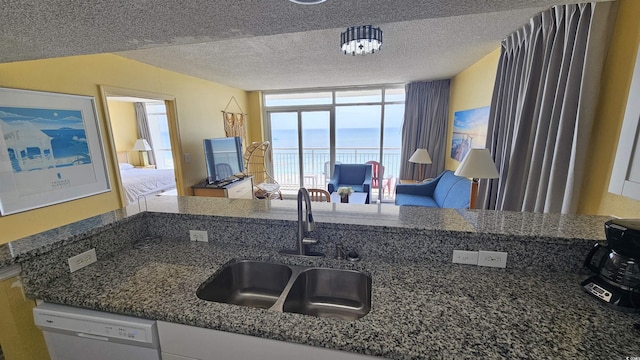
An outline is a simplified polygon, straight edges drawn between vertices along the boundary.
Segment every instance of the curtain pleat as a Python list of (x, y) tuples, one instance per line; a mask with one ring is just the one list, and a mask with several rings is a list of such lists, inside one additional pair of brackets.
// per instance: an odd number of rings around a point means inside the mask
[[(402, 142), (400, 172), (400, 179), (432, 178), (444, 171), (446, 151), (446, 139), (448, 127), (450, 80), (445, 80), (428, 82), (417, 82), (406, 84), (406, 93), (404, 121), (402, 131)], [(408, 160), (418, 147), (427, 149), (432, 160), (432, 164), (422, 166), (424, 172), (419, 175), (419, 164), (411, 164)]]
[(487, 143), (500, 174), (500, 178), (481, 182), (479, 202), (489, 209), (554, 213), (572, 213), (576, 211), (587, 148), (591, 131), (609, 30), (611, 3), (586, 3), (582, 4), (556, 6), (531, 19), (529, 24), (512, 34), (503, 41), (490, 112)]
[(136, 102), (138, 103), (134, 103), (138, 133), (139, 138), (145, 139), (150, 145), (151, 143), (152, 150), (148, 152), (149, 165), (156, 165), (155, 146), (152, 141), (149, 126), (147, 114), (146, 109), (144, 103)]

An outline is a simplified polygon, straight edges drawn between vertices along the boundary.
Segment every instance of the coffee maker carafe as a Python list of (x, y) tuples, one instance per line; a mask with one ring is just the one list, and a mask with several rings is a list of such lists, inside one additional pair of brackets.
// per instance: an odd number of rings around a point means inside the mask
[(605, 223), (605, 233), (607, 241), (606, 245), (596, 244), (585, 259), (585, 266), (596, 274), (581, 283), (584, 290), (617, 310), (628, 312), (640, 311), (640, 219), (613, 219)]

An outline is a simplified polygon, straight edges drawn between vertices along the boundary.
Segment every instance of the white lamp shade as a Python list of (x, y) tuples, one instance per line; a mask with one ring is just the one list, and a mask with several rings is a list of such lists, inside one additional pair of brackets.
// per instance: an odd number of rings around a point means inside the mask
[(489, 179), (498, 178), (499, 174), (492, 159), (488, 149), (471, 149), (462, 161), (455, 172), (455, 175), (465, 177), (479, 179)]
[(138, 151), (151, 151), (152, 149), (148, 142), (144, 139), (137, 139), (134, 145), (133, 150)]
[(433, 163), (428, 152), (427, 149), (416, 149), (416, 150), (413, 154), (409, 159), (409, 162), (423, 164), (429, 164)]

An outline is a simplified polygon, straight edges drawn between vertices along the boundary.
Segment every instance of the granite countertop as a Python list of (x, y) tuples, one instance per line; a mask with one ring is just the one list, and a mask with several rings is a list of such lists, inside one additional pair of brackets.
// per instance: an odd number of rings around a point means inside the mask
[[(498, 234), (538, 237), (553, 237), (559, 239), (575, 239), (604, 240), (603, 223), (610, 218), (601, 216), (569, 215), (477, 210), (435, 209), (409, 206), (399, 207), (392, 204), (371, 204), (367, 205), (324, 203), (317, 202), (312, 205), (314, 217), (318, 223), (353, 224), (369, 226), (417, 229), (433, 229), (457, 232)], [(67, 243), (75, 241), (99, 228), (109, 226), (139, 213), (140, 209), (155, 212), (249, 218), (260, 219), (297, 220), (297, 202), (290, 200), (272, 200), (260, 201), (237, 199), (194, 197), (155, 196), (149, 199), (146, 204), (134, 204), (124, 209), (117, 210), (0, 245), (0, 268), (11, 265), (24, 259), (54, 249)]]
[(126, 209), (120, 209), (89, 218), (40, 233), (0, 245), (0, 269), (25, 259), (42, 254), (69, 243), (86, 237), (109, 226), (115, 226), (119, 221), (136, 214), (133, 212), (127, 213)]
[[(388, 203), (378, 204), (345, 204), (314, 202), (312, 206), (314, 218), (317, 222), (373, 226), (447, 230), (451, 231), (548, 237), (604, 240), (604, 223), (611, 217), (584, 215), (548, 214), (521, 212), (480, 210), (427, 208), (410, 206), (397, 206)], [(273, 200), (261, 201), (197, 197), (181, 197), (159, 196), (150, 200), (146, 207), (142, 205), (143, 210), (171, 213), (193, 214), (264, 219), (297, 220), (297, 202), (292, 200)], [(126, 208), (127, 214), (135, 214), (138, 210), (138, 205), (132, 205)]]
[[(327, 258), (313, 261), (281, 256), (276, 252), (261, 253), (254, 248), (236, 244), (200, 243), (164, 238), (117, 253), (79, 271), (59, 277), (46, 285), (33, 290), (30, 296), (52, 302), (268, 338), (396, 359), (441, 358), (478, 358), (482, 359), (515, 358), (548, 359), (571, 358), (623, 358), (640, 355), (639, 333), (631, 327), (639, 316), (615, 311), (604, 306), (581, 290), (579, 284), (586, 276), (572, 273), (519, 271), (452, 264), (396, 263), (364, 260), (355, 264)], [(233, 259), (259, 259), (281, 263), (358, 269), (372, 275), (372, 307), (369, 314), (356, 321), (321, 318), (205, 301), (196, 297), (195, 290), (220, 267)]]

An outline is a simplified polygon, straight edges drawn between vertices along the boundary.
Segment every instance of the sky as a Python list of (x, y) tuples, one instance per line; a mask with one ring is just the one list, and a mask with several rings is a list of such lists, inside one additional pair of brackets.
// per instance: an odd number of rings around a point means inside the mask
[[(336, 121), (338, 127), (345, 128), (378, 128), (380, 125), (381, 106), (377, 105), (363, 105), (359, 106), (336, 106)], [(328, 128), (329, 120), (329, 111), (302, 111), (303, 126), (307, 129), (324, 129)], [(297, 112), (271, 112), (271, 130), (297, 129)], [(402, 128), (404, 109), (403, 103), (397, 105), (387, 105), (385, 109), (385, 127), (390, 128)]]
[(84, 129), (84, 125), (82, 119), (82, 112), (78, 110), (48, 109), (43, 109), (16, 107), (0, 107), (0, 119), (9, 125), (14, 124), (29, 123), (41, 130), (54, 130), (65, 127), (76, 129)]
[(459, 111), (454, 113), (454, 132), (460, 132), (471, 133), (476, 132), (483, 129), (485, 134), (487, 128), (490, 108), (489, 106), (480, 108), (467, 110), (463, 111)]

